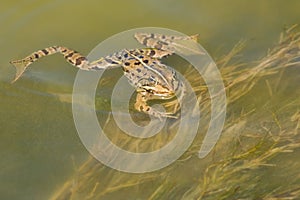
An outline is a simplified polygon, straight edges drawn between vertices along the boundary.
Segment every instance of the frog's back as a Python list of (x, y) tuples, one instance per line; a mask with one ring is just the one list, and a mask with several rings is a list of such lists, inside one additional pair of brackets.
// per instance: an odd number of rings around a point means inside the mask
[(140, 61), (135, 58), (130, 56), (125, 60), (123, 62), (123, 68), (125, 76), (128, 78), (131, 84), (137, 87), (139, 87), (142, 85), (156, 85), (158, 84), (163, 86), (164, 87), (169, 87), (170, 84), (174, 74), (174, 71), (169, 67), (163, 64), (157, 59), (152, 58), (145, 56), (143, 56), (139, 55)]

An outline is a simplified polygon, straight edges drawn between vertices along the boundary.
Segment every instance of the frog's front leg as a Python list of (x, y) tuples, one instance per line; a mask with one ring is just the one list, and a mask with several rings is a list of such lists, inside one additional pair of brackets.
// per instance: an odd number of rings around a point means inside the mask
[(152, 94), (146, 91), (140, 91), (137, 93), (136, 102), (134, 106), (136, 110), (140, 111), (158, 118), (161, 120), (162, 117), (175, 118), (177, 118), (178, 117), (171, 115), (175, 113), (167, 113), (161, 112), (152, 107), (147, 104), (147, 101), (151, 99)]
[(24, 72), (28, 66), (39, 59), (39, 58), (57, 53), (61, 53), (68, 62), (74, 66), (79, 68), (83, 70), (89, 70), (104, 69), (110, 66), (119, 66), (120, 62), (117, 61), (113, 59), (114, 57), (113, 55), (102, 58), (94, 62), (89, 62), (87, 58), (76, 51), (70, 49), (66, 47), (60, 46), (53, 46), (51, 47), (45, 48), (41, 50), (34, 52), (28, 56), (23, 59), (19, 60), (12, 61), (9, 63), (13, 64), (16, 68), (17, 72), (16, 71), (16, 76), (13, 82), (17, 80)]

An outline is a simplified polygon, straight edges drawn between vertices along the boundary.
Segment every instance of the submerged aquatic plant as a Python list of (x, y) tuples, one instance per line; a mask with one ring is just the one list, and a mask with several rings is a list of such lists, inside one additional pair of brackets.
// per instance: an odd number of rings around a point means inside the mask
[[(254, 62), (244, 63), (235, 61), (235, 56), (241, 52), (246, 43), (242, 41), (235, 46), (227, 55), (219, 59), (217, 63), (220, 69), (226, 87), (228, 106), (228, 117), (220, 140), (212, 153), (202, 160), (198, 159), (197, 152), (203, 138), (200, 133), (205, 133), (207, 122), (210, 116), (210, 102), (208, 92), (201, 77), (193, 70), (192, 66), (185, 72), (185, 76), (191, 83), (200, 101), (201, 113), (201, 129), (193, 144), (181, 158), (171, 165), (158, 171), (144, 174), (129, 174), (110, 169), (91, 157), (77, 169), (73, 177), (62, 186), (60, 190), (54, 193), (52, 199), (149, 199), (153, 200), (160, 199), (292, 199), (300, 199), (300, 177), (298, 171), (300, 164), (294, 151), (299, 151), (300, 143), (300, 113), (299, 109), (300, 101), (296, 93), (292, 93), (287, 97), (280, 97), (280, 89), (285, 69), (291, 66), (300, 66), (300, 32), (296, 32), (296, 25), (282, 32), (277, 45), (269, 50), (266, 56)], [(164, 130), (167, 134), (161, 134), (145, 141), (131, 138), (114, 129), (112, 133), (108, 131), (108, 137), (120, 147), (133, 151), (143, 152), (158, 149), (172, 139), (174, 130), (179, 124), (175, 121)], [(260, 106), (249, 106), (250, 101), (263, 94), (267, 94), (267, 97)], [(111, 130), (115, 125), (109, 117), (104, 126), (104, 130)], [(261, 93), (258, 86), (264, 86), (265, 90)]]

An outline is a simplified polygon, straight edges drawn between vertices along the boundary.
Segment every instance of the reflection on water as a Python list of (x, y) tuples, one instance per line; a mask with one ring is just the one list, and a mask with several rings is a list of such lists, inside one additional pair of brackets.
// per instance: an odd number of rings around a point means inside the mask
[[(276, 43), (278, 37), (284, 26), (299, 23), (299, 1), (281, 2), (269, 2), (253, 1), (248, 3), (237, 1), (229, 6), (214, 2), (188, 1), (175, 3), (169, 0), (162, 2), (156, 0), (151, 2), (135, 1), (131, 2), (109, 1), (105, 2), (93, 1), (41, 1), (31, 0), (17, 2), (11, 1), (2, 2), (0, 10), (0, 23), (2, 27), (0, 34), (1, 55), (0, 66), (0, 121), (1, 135), (0, 146), (1, 150), (0, 193), (0, 199), (47, 199), (62, 188), (63, 184), (71, 179), (73, 184), (84, 190), (81, 195), (109, 199), (117, 199), (121, 197), (145, 199), (187, 199), (203, 189), (204, 185), (200, 183), (204, 176), (195, 178), (195, 172), (200, 171), (204, 173), (205, 168), (224, 155), (218, 154), (203, 161), (194, 158), (192, 153), (186, 155), (177, 163), (159, 172), (141, 175), (123, 174), (102, 166), (94, 161), (87, 160), (88, 154), (79, 139), (73, 121), (71, 107), (72, 88), (77, 69), (68, 65), (61, 56), (53, 56), (42, 59), (33, 65), (17, 83), (9, 84), (14, 75), (14, 68), (7, 63), (11, 60), (21, 58), (38, 49), (54, 45), (64, 45), (79, 51), (85, 55), (100, 42), (111, 35), (134, 27), (155, 26), (170, 28), (189, 34), (200, 33), (200, 43), (215, 57), (225, 54), (241, 39), (248, 39), (247, 47), (243, 54), (243, 60), (251, 60), (255, 57), (262, 57), (269, 47)], [(280, 135), (284, 127), (293, 128), (298, 119), (296, 113), (293, 122), (288, 122), (299, 104), (296, 97), (300, 95), (298, 85), (293, 83), (299, 81), (299, 69), (293, 68), (263, 79), (249, 94), (230, 105), (228, 113), (228, 124), (231, 128), (226, 133), (235, 139), (220, 141), (233, 151), (242, 151), (258, 159), (270, 154), (253, 155), (246, 148), (258, 141), (246, 135), (261, 137), (260, 133), (276, 133), (272, 140), (263, 140), (254, 147), (265, 153), (278, 138), (284, 140), (288, 138)], [(293, 154), (282, 154), (271, 162), (278, 166), (271, 168), (258, 168), (252, 180), (266, 180), (257, 185), (250, 183), (258, 194), (270, 193), (282, 183), (283, 179), (292, 184), (291, 189), (299, 185), (299, 178), (292, 178), (299, 164), (297, 156)], [(118, 77), (110, 77), (118, 72), (121, 76), (120, 68), (107, 73), (103, 88), (99, 91), (96, 103), (100, 116), (108, 116), (111, 89)], [(230, 177), (230, 162), (224, 161), (223, 168), (219, 171), (212, 166), (206, 175), (210, 178), (206, 183), (211, 183), (214, 179), (210, 173), (223, 174), (224, 180)], [(114, 130), (114, 124), (107, 124), (107, 129), (112, 131), (110, 138), (121, 144), (124, 138), (117, 136), (118, 130)], [(234, 187), (228, 193), (243, 193), (243, 187)], [(212, 196), (217, 191), (219, 182), (215, 182), (216, 188), (209, 188)], [(80, 167), (82, 163), (94, 167), (92, 171)], [(163, 144), (153, 142), (146, 145), (156, 148)], [(166, 134), (158, 138), (164, 142), (170, 139)], [(83, 188), (82, 183), (87, 183), (84, 177), (89, 177), (92, 181)], [(256, 115), (245, 115), (253, 109)], [(170, 57), (169, 64), (177, 65)], [(286, 165), (290, 166), (289, 171), (283, 171)], [(244, 171), (239, 171), (241, 177), (245, 178)], [(266, 186), (270, 179), (275, 184)], [(100, 181), (96, 187), (94, 177)], [(112, 184), (107, 189), (103, 183)], [(241, 114), (247, 119), (238, 119)], [(237, 172), (241, 166), (236, 163)], [(102, 125), (106, 119), (100, 119)], [(253, 170), (250, 165), (246, 170)], [(94, 192), (103, 191), (102, 195)], [(196, 145), (195, 150), (200, 149)], [(193, 148), (188, 152), (194, 152)], [(232, 180), (233, 186), (236, 180)], [(242, 161), (247, 163), (247, 159)]]

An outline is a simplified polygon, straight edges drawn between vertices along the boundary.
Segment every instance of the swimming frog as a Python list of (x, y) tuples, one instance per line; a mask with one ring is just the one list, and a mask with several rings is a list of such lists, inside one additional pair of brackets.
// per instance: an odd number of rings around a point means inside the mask
[[(146, 46), (146, 48), (136, 49), (124, 49), (107, 56), (94, 61), (90, 61), (79, 53), (66, 47), (60, 46), (53, 46), (39, 50), (20, 60), (11, 61), (10, 63), (16, 66), (17, 71), (16, 76), (13, 82), (20, 78), (27, 67), (35, 61), (42, 57), (56, 53), (61, 53), (68, 62), (79, 69), (88, 71), (101, 70), (117, 67), (121, 67), (124, 72), (124, 75), (129, 79), (129, 83), (136, 89), (137, 94), (134, 106), (137, 110), (156, 117), (160, 118), (164, 117), (177, 118), (175, 115), (180, 108), (180, 103), (185, 93), (185, 88), (184, 84), (177, 76), (175, 70), (161, 62), (160, 59), (175, 53), (177, 45), (176, 41), (183, 40), (196, 40), (197, 36), (169, 36), (161, 34), (147, 33), (136, 33), (134, 36), (137, 41)], [(147, 104), (149, 100), (160, 99), (162, 100), (175, 98), (173, 97), (177, 96), (177, 102), (172, 112), (161, 112)]]

